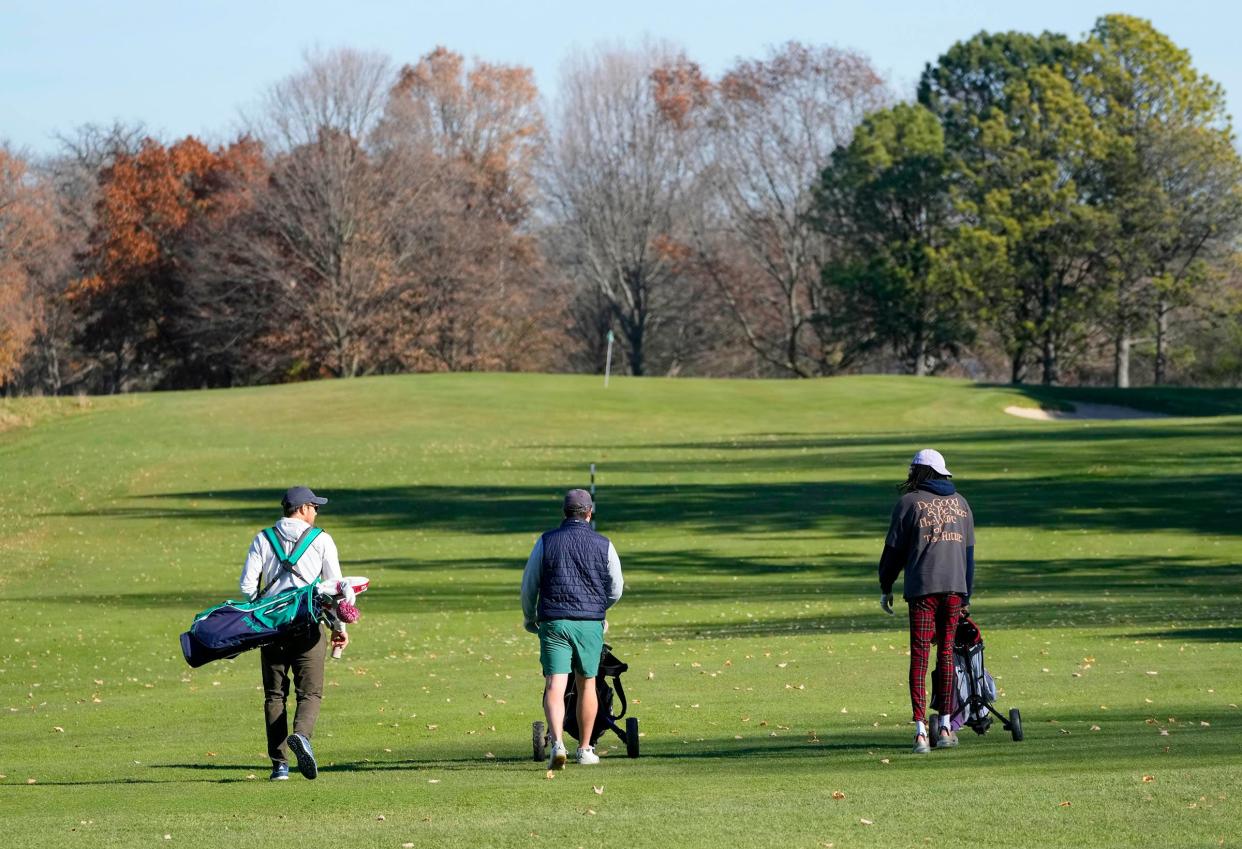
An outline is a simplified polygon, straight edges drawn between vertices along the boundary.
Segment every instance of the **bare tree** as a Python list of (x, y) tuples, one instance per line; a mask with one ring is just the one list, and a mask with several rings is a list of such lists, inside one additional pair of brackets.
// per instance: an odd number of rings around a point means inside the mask
[(695, 168), (702, 182), (703, 202), (694, 205), (689, 221), (699, 272), (714, 282), (748, 343), (762, 360), (781, 372), (802, 377), (830, 373), (842, 366), (842, 349), (826, 316), (825, 292), (820, 285), (821, 272), (830, 250), (829, 238), (815, 230), (809, 219), (813, 187), (837, 147), (848, 143), (861, 118), (892, 100), (884, 80), (863, 55), (850, 51), (790, 42), (761, 59), (738, 61), (712, 88), (706, 107), (686, 110), (684, 97), (675, 96), (665, 106), (665, 115), (694, 139)]
[(407, 232), (415, 211), (410, 203), (419, 186), (417, 161), (403, 160), (399, 171), (381, 162), (368, 145), (396, 78), (390, 60), (379, 54), (342, 50), (306, 55), (306, 69), (274, 85), (264, 96), (261, 114), (250, 118), (250, 127), (274, 157), (269, 183), (256, 195), (252, 212), (223, 231), (223, 240), (210, 247), (218, 263), (197, 263), (208, 284), (227, 288), (239, 282), (260, 290), (278, 320), (267, 333), (267, 347), (299, 352), (310, 368), (321, 367), (338, 376), (354, 376), (375, 368), (381, 340), (391, 332), (412, 246)]
[(636, 49), (607, 48), (590, 55), (576, 55), (566, 62), (541, 176), (547, 205), (549, 248), (557, 263), (580, 285), (598, 290), (618, 330), (632, 375), (648, 373), (651, 336), (677, 318), (677, 305), (686, 293), (679, 290), (679, 262), (664, 249), (676, 232), (688, 199), (687, 155), (676, 128), (659, 114), (653, 71), (681, 60), (680, 53), (668, 45), (648, 44)]

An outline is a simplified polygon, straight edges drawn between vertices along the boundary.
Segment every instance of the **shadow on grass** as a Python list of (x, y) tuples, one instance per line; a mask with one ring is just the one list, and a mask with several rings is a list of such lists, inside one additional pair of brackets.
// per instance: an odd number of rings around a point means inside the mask
[(1142, 632), (1126, 635), (1138, 639), (1193, 640), (1198, 641), (1224, 643), (1229, 642), (1242, 642), (1242, 627), (1234, 626), (1201, 626), (1197, 627), (1182, 627)]
[(1142, 387), (1122, 389), (1110, 387), (1050, 387), (1039, 385), (978, 384), (977, 388), (990, 390), (1000, 388), (1018, 391), (1039, 403), (1052, 406), (1076, 402), (1115, 405), (1176, 416), (1203, 417), (1242, 414), (1242, 389), (1231, 388), (1217, 389), (1178, 387)]
[[(1007, 527), (1111, 533), (1159, 529), (1231, 536), (1242, 534), (1242, 502), (1235, 497), (1242, 485), (1242, 473), (1182, 474), (1166, 467), (1158, 481), (1136, 475), (1051, 475), (977, 480), (963, 485), (980, 529)], [(896, 494), (893, 483), (825, 482), (758, 482), (754, 483), (617, 485), (609, 488), (601, 503), (600, 522), (613, 533), (637, 533), (655, 530), (721, 535), (826, 532), (839, 539), (875, 539), (878, 550)], [(549, 487), (451, 486), (398, 486), (326, 491), (333, 502), (324, 514), (324, 523), (357, 530), (380, 531), (431, 530), (469, 535), (534, 534), (557, 524), (562, 490)], [(273, 493), (265, 488), (170, 493), (133, 499), (136, 504), (60, 515), (94, 515), (132, 521), (233, 521), (256, 528), (276, 520)]]
[[(1190, 559), (1153, 563), (1143, 558), (1006, 561), (981, 568), (973, 611), (986, 636), (999, 630), (1044, 628), (1129, 629), (1137, 637), (1238, 642), (1242, 629), (1235, 626), (1242, 565), (1214, 566)], [(818, 564), (789, 564), (786, 572), (770, 571), (766, 563), (746, 564), (752, 580), (735, 580), (737, 564), (730, 558), (719, 564), (697, 552), (685, 564), (662, 554), (665, 570), (630, 569), (628, 607), (618, 638), (648, 640), (750, 639), (786, 636), (890, 632), (900, 636), (907, 626), (903, 609), (894, 618), (884, 617), (871, 601), (874, 568), (841, 561)], [(512, 580), (501, 582), (495, 579), (380, 583), (367, 593), (362, 605), (365, 615), (407, 616), (464, 612), (518, 615), (517, 590), (520, 571), (512, 567)], [(182, 610), (192, 613), (220, 600), (183, 590), (109, 595), (83, 594), (32, 595), (39, 603), (135, 610)], [(440, 564), (451, 575), (454, 563)]]

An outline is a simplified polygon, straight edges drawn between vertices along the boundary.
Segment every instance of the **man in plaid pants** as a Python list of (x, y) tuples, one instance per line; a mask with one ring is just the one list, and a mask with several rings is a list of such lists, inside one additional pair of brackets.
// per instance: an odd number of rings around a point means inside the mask
[[(937, 450), (923, 449), (913, 457), (906, 481), (900, 486), (903, 494), (894, 508), (879, 568), (882, 609), (892, 615), (892, 587), (898, 576), (905, 571), (903, 596), (908, 603), (910, 619), (910, 692), (915, 728), (914, 753), (929, 753), (933, 738), (937, 749), (957, 746), (957, 739), (950, 726), (954, 697), (953, 641), (959, 617), (966, 611), (973, 583), (974, 559), (974, 526), (972, 512), (965, 498), (956, 491), (943, 457)], [(928, 727), (926, 682), (931, 644), (937, 645), (937, 678), (933, 708), (939, 712)]]

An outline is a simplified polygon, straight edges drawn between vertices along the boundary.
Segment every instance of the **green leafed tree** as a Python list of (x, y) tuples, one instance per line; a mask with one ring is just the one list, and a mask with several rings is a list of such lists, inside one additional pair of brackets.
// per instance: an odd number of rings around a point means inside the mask
[(1234, 143), (1222, 87), (1193, 68), (1190, 55), (1144, 20), (1122, 14), (1100, 17), (1078, 56), (1081, 67), (1076, 75), (1107, 139), (1101, 202), (1116, 213), (1117, 230), (1108, 250), (1107, 284), (1110, 309), (1105, 317), (1114, 348), (1114, 375), (1117, 386), (1130, 385), (1130, 353), (1136, 337), (1150, 333), (1154, 346), (1154, 379), (1157, 384), (1166, 380), (1170, 345), (1170, 316), (1175, 308), (1205, 299), (1242, 225), (1242, 167)]
[(952, 157), (964, 215), (975, 226), (1003, 243), (1005, 259), (986, 276), (985, 294), (989, 318), (1010, 359), (1012, 380), (1021, 383), (1032, 360), (1039, 361), (1043, 383), (1058, 383), (1066, 362), (1084, 353), (1099, 299), (1098, 272), (1101, 247), (1112, 225), (1111, 216), (1098, 205), (1099, 164), (1106, 141), (1088, 105), (1069, 78), (1081, 50), (1062, 35), (982, 34), (956, 45), (923, 73), (918, 97), (943, 123), (947, 153)]
[(895, 354), (910, 374), (926, 375), (955, 355), (974, 337), (975, 270), (1004, 247), (982, 230), (961, 226), (952, 195), (952, 167), (945, 149), (944, 132), (937, 117), (921, 105), (901, 104), (871, 115), (862, 123), (848, 146), (838, 148), (823, 175), (817, 194), (816, 221), (837, 247), (823, 271), (823, 284), (841, 296), (824, 300), (837, 305), (830, 319), (855, 345), (865, 351), (883, 350)]

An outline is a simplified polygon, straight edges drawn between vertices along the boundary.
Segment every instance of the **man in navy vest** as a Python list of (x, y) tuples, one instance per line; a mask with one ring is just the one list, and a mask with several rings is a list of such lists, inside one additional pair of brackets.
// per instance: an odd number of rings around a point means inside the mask
[(589, 743), (598, 708), (595, 682), (602, 651), (606, 611), (622, 596), (623, 580), (619, 557), (609, 539), (591, 529), (594, 504), (587, 490), (573, 489), (566, 494), (563, 506), (564, 520), (559, 527), (540, 536), (527, 560), (522, 585), (522, 603), (526, 630), (539, 635), (541, 665), (545, 677), (544, 710), (553, 739), (548, 769), (563, 769), (568, 752), (563, 742), (564, 702), (569, 673), (575, 673), (579, 727), (584, 738), (575, 755), (578, 764), (597, 764), (600, 760)]

